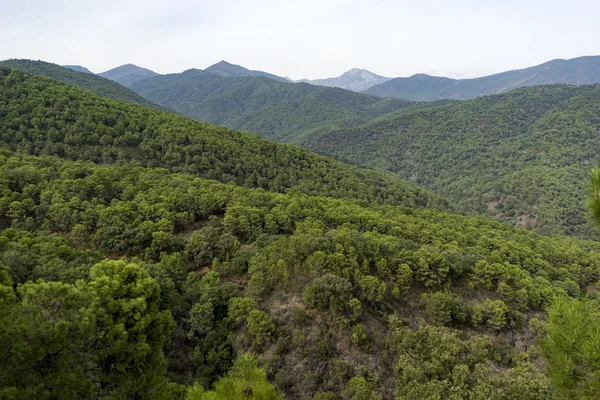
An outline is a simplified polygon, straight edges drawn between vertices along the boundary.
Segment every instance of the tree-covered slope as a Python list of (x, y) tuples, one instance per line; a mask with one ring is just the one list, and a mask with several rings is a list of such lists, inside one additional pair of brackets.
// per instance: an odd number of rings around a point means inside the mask
[[(127, 162), (112, 166), (3, 152), (0, 156), (0, 216), (6, 229), (0, 233), (0, 364), (0, 393), (22, 398), (60, 395), (183, 399), (184, 386), (197, 382), (208, 388), (224, 375), (238, 354), (254, 352), (277, 390), (290, 399), (351, 397), (359, 394), (368, 399), (441, 398), (451, 392), (458, 398), (547, 399), (553, 390), (539, 365), (544, 365), (536, 343), (543, 333), (544, 308), (556, 294), (577, 297), (600, 278), (600, 247), (598, 243), (542, 236), (488, 220), (439, 212), (373, 204), (366, 207), (340, 199), (250, 189)], [(265, 378), (247, 374), (246, 386)]]
[(133, 64), (125, 64), (98, 74), (100, 76), (116, 82), (126, 87), (130, 86), (134, 83), (145, 79), (159, 75), (159, 74), (146, 68), (140, 67)]
[(230, 399), (277, 399), (278, 392), (288, 399), (441, 399), (452, 395), (455, 399), (541, 400), (554, 397), (555, 388), (544, 373), (544, 361), (537, 343), (544, 334), (544, 310), (556, 296), (595, 296), (594, 285), (600, 278), (600, 245), (596, 242), (540, 235), (480, 217), (461, 216), (430, 208), (444, 205), (433, 195), (385, 176), (351, 167), (297, 148), (189, 120), (175, 115), (106, 99), (76, 87), (0, 67), (0, 135), (5, 148), (0, 151), (0, 335), (0, 398)]
[(197, 70), (189, 70), (179, 74), (171, 74), (148, 79), (135, 84), (130, 87), (147, 99), (168, 108), (195, 119), (257, 134), (267, 138), (285, 142), (298, 142), (303, 138), (314, 136), (329, 128), (353, 126), (367, 122), (379, 116), (399, 109), (419, 105), (411, 102), (393, 99), (381, 99), (340, 89), (282, 82), (262, 77), (247, 77), (227, 78)]
[(47, 79), (4, 68), (0, 70), (0, 135), (3, 145), (11, 149), (37, 155), (54, 155), (75, 160), (90, 160), (101, 163), (111, 163), (123, 160), (135, 160), (146, 166), (167, 168), (173, 171), (193, 173), (199, 176), (250, 187), (259, 187), (280, 192), (294, 192), (356, 199), (366, 203), (374, 202), (413, 206), (448, 207), (446, 201), (426, 191), (386, 174), (353, 167), (293, 146), (277, 144), (255, 136), (201, 123), (169, 113), (113, 101), (78, 88)]
[(157, 105), (145, 99), (129, 89), (117, 83), (91, 73), (80, 72), (69, 68), (50, 63), (39, 61), (16, 59), (12, 59), (0, 62), (0, 67), (14, 68), (27, 73), (37, 75), (44, 76), (89, 90), (102, 96), (121, 101), (154, 108), (162, 108)]
[(575, 87), (557, 85), (518, 89), (507, 94), (480, 98), (461, 103), (389, 115), (371, 124), (353, 129), (338, 130), (306, 145), (319, 153), (332, 155), (365, 165), (381, 167), (393, 171), (458, 203), (463, 209), (496, 215), (507, 222), (548, 234), (562, 233), (592, 237), (598, 237), (585, 218), (584, 191), (582, 185), (589, 168), (600, 162), (596, 149), (600, 146), (600, 88), (593, 86)]
[(405, 78), (396, 78), (370, 88), (364, 91), (364, 93), (385, 97), (392, 97), (417, 101), (433, 101), (441, 99), (451, 99), (464, 100), (486, 95), (501, 94), (519, 87), (563, 83), (561, 84), (581, 85), (592, 84), (600, 82), (600, 56), (588, 56), (567, 60), (557, 59), (535, 66), (523, 69), (508, 71), (483, 77), (470, 79), (453, 79), (436, 77), (420, 74)]

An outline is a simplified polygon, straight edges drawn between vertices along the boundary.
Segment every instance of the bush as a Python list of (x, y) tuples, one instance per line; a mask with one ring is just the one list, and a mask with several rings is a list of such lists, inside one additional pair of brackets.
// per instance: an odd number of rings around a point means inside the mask
[(421, 304), (424, 305), (426, 314), (437, 324), (447, 326), (454, 322), (463, 323), (466, 319), (466, 306), (461, 298), (454, 294), (441, 292), (437, 292), (433, 294), (423, 294), (421, 300)]
[(346, 309), (351, 299), (352, 285), (347, 279), (328, 273), (323, 276), (314, 280), (306, 287), (303, 293), (304, 302), (310, 307), (316, 308), (320, 310), (324, 310), (328, 309), (334, 312), (341, 313)]

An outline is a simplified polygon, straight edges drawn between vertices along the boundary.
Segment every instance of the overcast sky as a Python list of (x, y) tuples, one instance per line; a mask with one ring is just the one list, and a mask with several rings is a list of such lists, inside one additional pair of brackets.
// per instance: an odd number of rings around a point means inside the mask
[(556, 58), (567, 58), (600, 54), (600, 1), (596, 0), (395, 0), (105, 0), (0, 0), (0, 59), (17, 58), (39, 59), (60, 64), (80, 64), (95, 72), (101, 72), (125, 63), (133, 63), (161, 73), (178, 72), (191, 68), (204, 68), (223, 59), (243, 66), (297, 79), (336, 76), (354, 67), (367, 69), (379, 74), (394, 77), (422, 73), (459, 78), (475, 77), (538, 64)]

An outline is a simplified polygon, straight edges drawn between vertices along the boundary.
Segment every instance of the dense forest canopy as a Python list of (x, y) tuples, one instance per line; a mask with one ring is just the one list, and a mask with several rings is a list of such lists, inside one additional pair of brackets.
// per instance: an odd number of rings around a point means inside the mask
[(258, 134), (266, 138), (300, 145), (322, 154), (360, 165), (390, 170), (459, 204), (463, 211), (489, 214), (509, 223), (545, 234), (564, 234), (600, 239), (598, 231), (591, 229), (585, 210), (583, 183), (589, 166), (600, 161), (594, 151), (598, 144), (598, 91), (596, 86), (547, 85), (513, 90), (507, 94), (483, 97), (460, 103), (399, 103), (394, 99), (378, 99), (342, 90), (279, 82), (263, 78), (223, 78), (198, 70), (191, 70), (181, 73), (143, 80), (132, 87), (146, 98), (190, 117)]
[[(458, 384), (452, 370), (479, 374), (476, 381), (465, 381), (455, 388), (462, 397), (473, 390), (506, 393), (497, 398), (515, 398), (521, 379), (531, 380), (524, 398), (545, 398), (549, 384), (534, 364), (541, 361), (535, 347), (544, 308), (555, 294), (577, 296), (600, 276), (600, 247), (597, 243), (545, 237), (480, 218), (458, 216), (437, 211), (372, 205), (367, 208), (346, 200), (268, 192), (130, 164), (107, 166), (5, 152), (0, 163), (4, 179), (0, 210), (10, 229), (4, 229), (0, 260), (7, 269), (7, 281), (21, 289), (6, 302), (4, 318), (13, 319), (37, 291), (46, 291), (49, 301), (36, 307), (51, 307), (55, 290), (66, 296), (83, 296), (81, 285), (91, 285), (111, 272), (110, 279), (134, 279), (148, 282), (148, 294), (136, 294), (152, 304), (152, 318), (160, 318), (167, 371), (153, 370), (154, 390), (175, 390), (167, 378), (180, 385), (199, 381), (207, 388), (228, 370), (237, 352), (250, 351), (261, 354), (276, 387), (292, 399), (323, 391), (338, 393), (366, 388), (385, 397), (424, 397), (435, 388), (441, 394)], [(109, 370), (95, 372), (75, 371), (90, 384), (80, 390), (104, 387), (112, 393), (151, 393), (139, 386), (116, 387)], [(71, 352), (82, 353), (91, 365), (104, 362), (93, 357), (95, 343), (77, 343), (56, 362), (72, 362)], [(53, 348), (43, 348), (39, 354), (19, 354), (6, 361), (35, 372), (40, 358)], [(85, 328), (99, 336), (105, 327), (93, 322), (98, 317), (94, 298), (82, 298), (93, 324)], [(1, 343), (13, 344), (35, 320), (19, 320), (21, 325), (1, 334), (16, 335)], [(49, 389), (30, 387), (25, 380), (8, 380), (5, 385), (40, 394)], [(412, 351), (430, 358), (426, 367), (409, 357)], [(80, 316), (64, 311), (65, 324), (77, 324)], [(64, 384), (51, 363), (48, 378)], [(434, 355), (448, 345), (448, 358), (440, 360)], [(103, 257), (127, 257), (123, 262), (101, 261)], [(44, 332), (35, 333), (42, 336), (22, 339), (44, 341)], [(318, 377), (311, 373), (316, 367), (323, 371)]]
[(440, 194), (459, 205), (464, 210), (491, 214), (506, 222), (545, 234), (565, 234), (598, 239), (598, 230), (592, 228), (586, 213), (584, 183), (589, 169), (600, 162), (596, 149), (600, 147), (600, 88), (596, 86), (580, 86), (553, 85), (519, 89), (504, 95), (484, 97), (461, 103), (388, 115), (361, 127), (333, 131), (305, 144), (309, 149), (364, 165), (388, 169)]
[[(387, 174), (360, 169), (290, 146), (194, 121), (173, 114), (107, 99), (82, 89), (15, 70), (0, 68), (0, 134), (4, 145), (0, 157), (0, 398), (205, 399), (404, 399), (479, 399), (534, 400), (586, 392), (585, 377), (561, 386), (564, 369), (557, 362), (569, 347), (555, 339), (554, 321), (565, 315), (555, 299), (561, 298), (574, 309), (572, 322), (588, 318), (574, 302), (586, 295), (595, 302), (595, 286), (600, 278), (600, 243), (561, 236), (547, 237), (483, 217), (454, 214), (450, 202)], [(572, 352), (577, 366), (595, 365), (578, 352)], [(548, 326), (544, 322), (548, 306), (553, 307)], [(445, 107), (429, 110), (435, 115)]]
[(373, 202), (411, 206), (449, 207), (447, 201), (415, 186), (404, 182), (388, 174), (356, 168), (293, 146), (277, 144), (254, 136), (197, 122), (169, 113), (112, 101), (72, 86), (62, 85), (49, 79), (27, 75), (15, 70), (0, 69), (0, 108), (3, 114), (0, 123), (1, 142), (10, 149), (37, 155), (56, 155), (67, 159), (89, 160), (99, 163), (113, 163), (118, 161), (135, 160), (146, 166), (167, 168), (175, 172), (188, 172), (203, 177), (250, 187), (259, 187), (279, 192), (294, 192), (356, 199), (368, 203)]

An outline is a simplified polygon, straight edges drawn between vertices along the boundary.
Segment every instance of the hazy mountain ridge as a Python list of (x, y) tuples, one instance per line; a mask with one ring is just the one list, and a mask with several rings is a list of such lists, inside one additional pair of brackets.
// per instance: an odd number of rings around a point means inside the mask
[(132, 64), (126, 64), (114, 68), (99, 74), (98, 75), (119, 83), (124, 86), (128, 87), (137, 82), (145, 79), (159, 75), (155, 72), (145, 68)]
[(337, 77), (311, 80), (307, 79), (303, 79), (295, 82), (302, 82), (320, 86), (337, 87), (358, 92), (363, 91), (371, 87), (385, 82), (392, 79), (375, 74), (367, 70), (354, 68)]
[(92, 74), (94, 73), (90, 71), (90, 70), (80, 65), (63, 65), (63, 67), (74, 70), (75, 71)]
[(365, 90), (364, 93), (385, 97), (393, 97), (418, 101), (430, 101), (446, 99), (466, 100), (485, 95), (500, 94), (519, 87), (561, 83), (566, 84), (579, 85), (592, 84), (600, 82), (600, 56), (587, 56), (567, 60), (557, 59), (532, 67), (504, 72), (483, 77), (462, 80), (418, 74), (407, 78), (395, 78)]

